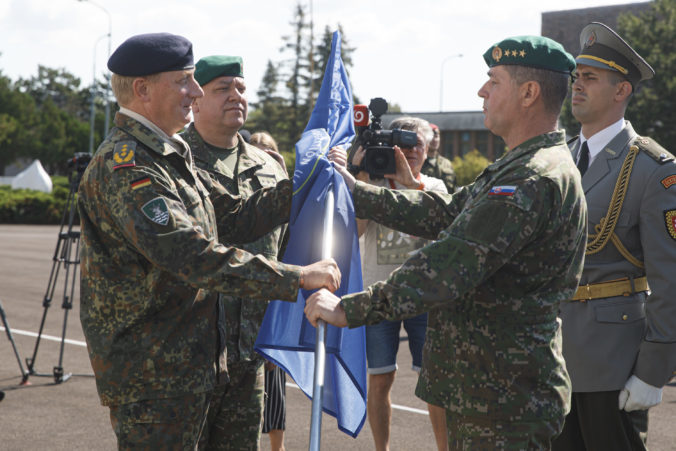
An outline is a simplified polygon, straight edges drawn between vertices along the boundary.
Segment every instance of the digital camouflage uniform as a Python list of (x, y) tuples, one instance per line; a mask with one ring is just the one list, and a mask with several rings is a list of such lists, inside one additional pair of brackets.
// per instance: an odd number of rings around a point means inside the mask
[(456, 175), (452, 166), (452, 162), (448, 159), (438, 154), (433, 158), (428, 157), (424, 162), (420, 172), (428, 176), (440, 179), (443, 181), (449, 193), (453, 193), (456, 188)]
[[(202, 440), (209, 443), (209, 449), (255, 449), (260, 438), (264, 389), (263, 382), (263, 358), (254, 351), (254, 344), (268, 303), (223, 295), (221, 299), (225, 307), (227, 360), (230, 383), (220, 385), (217, 390), (224, 398), (219, 409), (211, 409), (207, 423), (212, 426), (207, 434), (203, 434)], [(197, 167), (206, 170), (214, 180), (232, 194), (249, 197), (258, 189), (275, 186), (277, 182), (288, 178), (279, 163), (263, 151), (245, 142), (239, 137), (237, 162), (235, 172), (224, 163), (224, 155), (205, 143), (192, 123), (182, 136), (189, 144)], [(275, 261), (282, 250), (287, 227), (283, 224), (268, 234), (251, 243), (241, 244), (241, 248), (253, 254), (260, 254)]]
[(563, 130), (534, 137), (518, 146), (484, 170), (474, 183), (464, 187), (456, 195), (418, 191), (395, 191), (357, 183), (353, 193), (357, 217), (367, 218), (411, 234), (437, 240), (418, 251), (386, 280), (372, 285), (364, 292), (346, 296), (342, 300), (350, 327), (413, 316), (434, 308), (437, 315), (430, 315), (423, 357), (423, 366), (416, 392), (424, 401), (446, 407), (450, 449), (479, 449), (548, 447), (549, 440), (560, 430), (570, 406), (570, 383), (561, 353), (561, 329), (557, 314), (559, 303), (569, 298), (574, 292), (581, 275), (586, 235), (586, 206), (578, 173), (565, 143)]
[[(96, 152), (83, 175), (79, 190), (78, 205), (81, 223), (81, 320), (102, 404), (111, 406), (111, 419), (122, 409), (137, 413), (139, 423), (186, 423), (185, 418), (176, 417), (173, 407), (164, 410), (141, 405), (150, 401), (212, 393), (219, 379), (226, 378), (224, 356), (224, 311), (217, 299), (216, 291), (260, 301), (275, 299), (296, 301), (300, 272), (298, 267), (276, 262), (219, 244), (217, 230), (229, 230), (230, 235), (253, 240), (285, 221), (290, 207), (291, 183), (283, 181), (276, 190), (259, 192), (246, 203), (212, 187), (212, 195), (219, 210), (218, 225), (209, 193), (191, 167), (191, 162), (140, 122), (118, 113), (115, 119), (115, 126)], [(209, 184), (208, 174), (201, 174), (205, 183)], [(196, 401), (195, 408), (200, 409), (204, 405)]]

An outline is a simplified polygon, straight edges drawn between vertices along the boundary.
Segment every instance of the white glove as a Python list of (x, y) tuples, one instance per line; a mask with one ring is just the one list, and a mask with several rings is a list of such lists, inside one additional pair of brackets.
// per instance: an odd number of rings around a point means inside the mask
[(646, 383), (633, 374), (626, 383), (624, 388), (619, 392), (619, 410), (623, 409), (628, 412), (636, 410), (645, 410), (660, 403), (662, 399), (662, 393), (663, 389), (655, 387)]

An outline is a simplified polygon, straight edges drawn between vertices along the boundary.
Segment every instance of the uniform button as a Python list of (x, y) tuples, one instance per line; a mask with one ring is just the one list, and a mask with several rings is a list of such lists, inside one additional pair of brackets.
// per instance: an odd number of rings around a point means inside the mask
[(625, 321), (628, 319), (628, 315), (624, 314), (622, 316), (622, 320)]

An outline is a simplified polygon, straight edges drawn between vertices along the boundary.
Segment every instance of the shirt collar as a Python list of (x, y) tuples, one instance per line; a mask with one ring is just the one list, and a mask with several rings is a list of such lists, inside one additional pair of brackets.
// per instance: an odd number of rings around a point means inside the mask
[(185, 140), (177, 134), (170, 136), (151, 121), (142, 115), (127, 108), (121, 106), (119, 112), (136, 120), (157, 134), (164, 141), (177, 151), (180, 155), (184, 156), (189, 163), (192, 170), (192, 156), (189, 146)]
[(624, 117), (604, 129), (598, 132), (589, 138), (587, 138), (580, 132), (580, 145), (584, 144), (584, 142), (587, 142), (590, 154), (590, 163), (594, 160), (597, 155), (601, 152), (612, 139), (624, 129), (625, 125)]

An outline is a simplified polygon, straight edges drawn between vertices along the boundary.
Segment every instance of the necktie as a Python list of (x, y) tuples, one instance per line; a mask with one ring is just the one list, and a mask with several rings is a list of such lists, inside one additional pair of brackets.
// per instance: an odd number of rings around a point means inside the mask
[(589, 149), (586, 140), (582, 145), (577, 166), (580, 172), (581, 176), (583, 176), (588, 168), (590, 155)]

